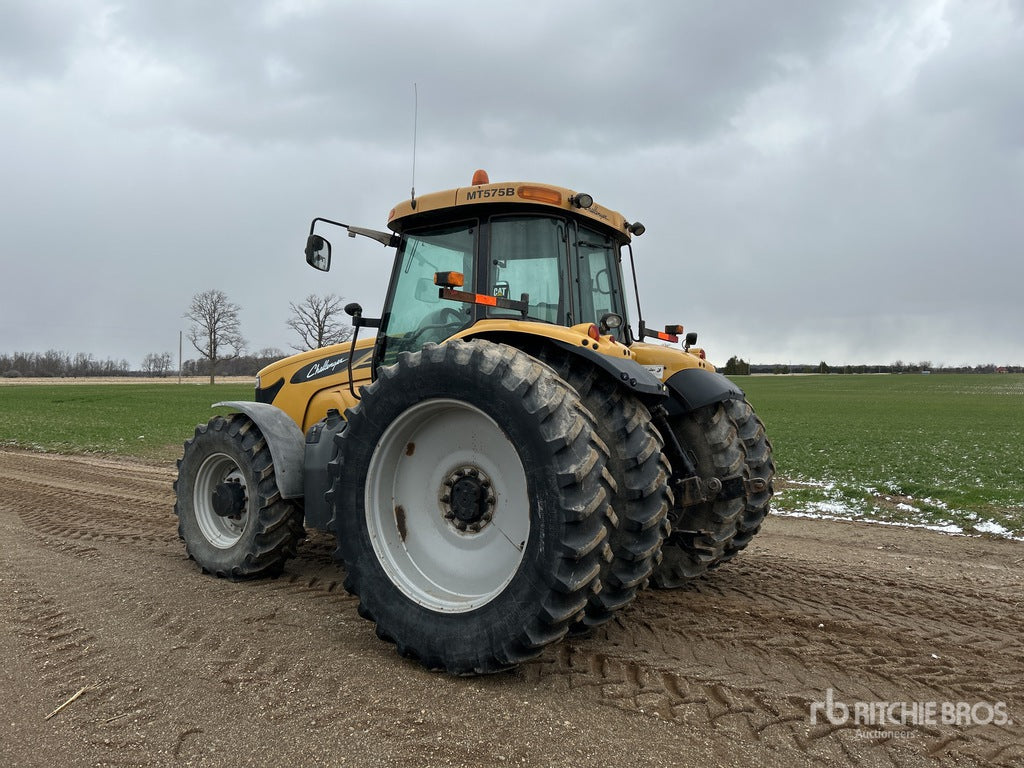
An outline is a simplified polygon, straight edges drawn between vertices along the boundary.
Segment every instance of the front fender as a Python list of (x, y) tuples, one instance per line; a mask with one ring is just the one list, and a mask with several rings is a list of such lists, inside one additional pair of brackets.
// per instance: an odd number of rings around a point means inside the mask
[(297, 425), (284, 411), (270, 404), (244, 401), (224, 401), (216, 403), (211, 407), (229, 407), (241, 412), (250, 417), (260, 430), (268, 444), (274, 464), (275, 476), (282, 499), (303, 498), (303, 470), (305, 443), (304, 435)]

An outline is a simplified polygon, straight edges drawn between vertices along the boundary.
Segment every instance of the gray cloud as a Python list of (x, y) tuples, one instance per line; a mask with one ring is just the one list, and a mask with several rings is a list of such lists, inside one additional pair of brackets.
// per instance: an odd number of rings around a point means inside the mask
[(581, 7), (540, 3), (330, 3), (314, 2), (113, 4), (97, 0), (69, 5), (7, 2), (0, 37), (0, 109), (0, 170), (15, 194), (0, 213), (0, 349), (57, 348), (139, 360), (147, 353), (172, 349), (191, 294), (216, 286), (243, 307), (243, 331), (253, 347), (288, 347), (287, 304), (312, 292), (335, 292), (379, 307), (387, 274), (384, 253), (352, 241), (344, 243), (338, 272), (325, 277), (307, 271), (299, 253), (309, 218), (318, 213), (377, 228), (412, 184), (413, 82), (420, 93), (416, 185), (420, 193), (467, 183), (474, 167), (487, 167), (494, 178), (545, 180), (584, 190), (649, 227), (635, 247), (649, 322), (681, 322), (699, 331), (714, 357), (889, 362), (897, 358), (958, 362), (1024, 362), (1019, 286), (1022, 282), (1022, 94), (1014, 79), (1024, 67), (1024, 24), (1019, 3), (649, 3), (630, 8), (604, 1)]

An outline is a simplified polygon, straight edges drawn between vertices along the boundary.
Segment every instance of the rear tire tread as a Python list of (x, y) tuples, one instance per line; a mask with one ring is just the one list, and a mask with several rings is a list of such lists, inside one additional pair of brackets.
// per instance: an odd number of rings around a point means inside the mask
[[(454, 341), (400, 354), (395, 365), (381, 369), (378, 380), (362, 390), (360, 403), (346, 413), (348, 427), (336, 437), (338, 456), (329, 466), (334, 514), (330, 525), (338, 540), (338, 556), (346, 565), (345, 589), (359, 598), (358, 614), (375, 623), (378, 637), (394, 644), (400, 656), (417, 660), (426, 667), (461, 675), (491, 673), (508, 669), (537, 656), (548, 645), (562, 638), (581, 615), (600, 575), (604, 533), (603, 522), (615, 483), (606, 469), (607, 451), (596, 435), (593, 420), (571, 388), (530, 357), (515, 348), (482, 340)], [(555, 478), (557, 504), (538, 508), (555, 517), (543, 522), (532, 518), (528, 548), (512, 582), (485, 605), (463, 614), (443, 614), (415, 604), (401, 593), (381, 567), (366, 535), (364, 484), (375, 440), (413, 398), (482, 398), (481, 390), (493, 399), (501, 396), (497, 389), (509, 393), (510, 420), (530, 418), (539, 442), (544, 476)], [(555, 535), (541, 547), (533, 533), (543, 525)], [(531, 478), (527, 472), (528, 481), (550, 489), (543, 478)], [(527, 599), (514, 598), (527, 590), (533, 595)], [(514, 442), (520, 454), (529, 449)]]

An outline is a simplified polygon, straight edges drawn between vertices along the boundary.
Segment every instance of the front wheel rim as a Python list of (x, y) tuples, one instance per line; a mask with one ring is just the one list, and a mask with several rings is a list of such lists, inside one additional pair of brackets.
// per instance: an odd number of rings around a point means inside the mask
[[(367, 529), (375, 555), (390, 581), (407, 597), (432, 611), (459, 614), (479, 608), (497, 597), (514, 578), (524, 558), (531, 526), (528, 482), (518, 451), (498, 424), (479, 408), (458, 400), (438, 399), (421, 402), (402, 413), (385, 431), (370, 460), (365, 488), (365, 513)], [(466, 513), (453, 514), (452, 485), (465, 477), (477, 478), (481, 489), (480, 514), (466, 521)]]
[[(193, 505), (197, 523), (204, 537), (211, 545), (220, 549), (229, 549), (241, 539), (249, 516), (248, 511), (249, 504), (248, 489), (244, 475), (236, 461), (226, 454), (216, 453), (207, 457), (199, 468), (193, 495)], [(237, 483), (241, 486), (245, 495), (244, 511), (234, 516), (221, 516), (214, 510), (213, 497), (216, 487), (223, 483)]]

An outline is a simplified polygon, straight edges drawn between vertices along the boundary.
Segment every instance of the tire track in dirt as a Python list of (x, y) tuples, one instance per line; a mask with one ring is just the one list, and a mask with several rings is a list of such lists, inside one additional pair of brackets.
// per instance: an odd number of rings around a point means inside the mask
[[(81, 701), (60, 715), (75, 724), (86, 743), (103, 754), (105, 765), (133, 765), (124, 755), (143, 749), (146, 741), (136, 732), (147, 721), (146, 712), (153, 710), (154, 698), (143, 695), (144, 687), (140, 681), (126, 672), (123, 656), (107, 645), (88, 617), (75, 607), (92, 596), (75, 589), (73, 579), (57, 577), (41, 583), (33, 577), (49, 558), (69, 558), (83, 561), (78, 552), (72, 549), (48, 551), (35, 548), (32, 539), (23, 537), (2, 520), (0, 527), (5, 543), (2, 560), (5, 574), (5, 589), (13, 600), (15, 631), (20, 637), (37, 673), (36, 686), (52, 695), (55, 706), (80, 689), (85, 689)], [(94, 592), (102, 587), (95, 585), (88, 592)], [(91, 554), (85, 561), (96, 561)], [(6, 507), (0, 507), (1, 517)]]
[(140, 499), (150, 499), (150, 494), (170, 487), (175, 477), (173, 468), (103, 458), (1, 450), (4, 478), (18, 478), (24, 481), (45, 485), (50, 488), (74, 492), (85, 489), (116, 491), (120, 497), (130, 498), (136, 493)]
[(1024, 710), (1020, 683), (1024, 676), (1018, 641), (1024, 634), (1024, 623), (1010, 600), (975, 590), (954, 590), (941, 583), (918, 584), (897, 575), (889, 585), (905, 597), (888, 605), (866, 590), (850, 589), (849, 574), (751, 552), (741, 567), (717, 573), (679, 593), (650, 592), (609, 628), (590, 639), (558, 647), (554, 654), (527, 669), (529, 679), (562, 688), (591, 688), (603, 703), (683, 724), (706, 723), (736, 739), (761, 742), (775, 749), (793, 749), (823, 761), (839, 747), (848, 760), (897, 765), (913, 764), (922, 753), (948, 753), (983, 764), (1015, 766), (1024, 756), (1018, 733), (1012, 725), (886, 727), (906, 733), (899, 740), (863, 738), (867, 728), (809, 725), (810, 706), (831, 689), (836, 701), (1005, 701), (1012, 712)]
[[(83, 555), (82, 548), (53, 546), (30, 531), (15, 529), (8, 504), (0, 504), (0, 529), (4, 536), (5, 585), (15, 597), (16, 628), (38, 673), (40, 688), (56, 691), (55, 699), (85, 686), (88, 690), (74, 711), (66, 712), (92, 747), (111, 765), (137, 764), (130, 756), (156, 746), (176, 760), (197, 752), (210, 742), (202, 723), (214, 721), (220, 713), (200, 703), (244, 699), (264, 717), (281, 725), (293, 720), (305, 722), (316, 707), (295, 708), (297, 679), (315, 677), (302, 656), (286, 652), (288, 636), (309, 626), (298, 614), (352, 613), (352, 600), (343, 593), (330, 594), (321, 587), (330, 583), (315, 577), (295, 577), (277, 582), (234, 584), (205, 577), (179, 553), (173, 558), (154, 558), (152, 549), (134, 548), (128, 540), (104, 541)], [(193, 712), (168, 716), (160, 699), (144, 692), (166, 688), (168, 674), (186, 683), (196, 706)], [(205, 597), (191, 611), (166, 604), (166, 590), (194, 587), (200, 583)], [(250, 612), (225, 628), (220, 600), (244, 604)], [(132, 627), (130, 637), (124, 637), (124, 627)]]
[[(147, 740), (136, 735), (158, 720), (158, 701), (133, 694), (147, 687), (124, 670), (147, 666), (143, 658), (137, 666), (124, 661), (132, 655), (121, 646), (113, 653), (102, 638), (116, 635), (125, 621), (152, 639), (146, 651), (168, 659), (184, 650), (216, 675), (222, 686), (245, 677), (275, 679), (284, 671), (280, 666), (266, 665), (261, 653), (223, 655), (222, 642), (211, 628), (217, 626), (217, 615), (204, 615), (197, 621), (161, 607), (161, 592), (144, 597), (136, 574), (147, 573), (151, 584), (163, 582), (160, 563), (153, 555), (166, 554), (173, 545), (172, 567), (178, 577), (187, 572), (170, 511), (170, 484), (162, 480), (146, 494), (141, 494), (120, 465), (102, 468), (117, 482), (82, 482), (82, 464), (72, 462), (72, 468), (51, 486), (52, 472), (41, 477), (24, 471), (4, 471), (5, 495), (0, 512), (17, 511), (16, 518), (25, 528), (6, 525), (9, 581), (15, 585), (19, 629), (46, 687), (65, 688), (71, 679), (86, 686), (94, 718), (84, 726), (91, 743), (116, 765), (118, 753), (139, 751)], [(186, 742), (202, 729), (183, 728), (170, 752), (180, 757)], [(32, 577), (37, 574), (60, 574), (55, 580), (40, 582)], [(117, 627), (108, 627), (110, 616), (116, 617)], [(126, 509), (125, 501), (134, 502), (134, 510)], [(50, 471), (54, 462), (40, 462)], [(107, 572), (97, 579), (97, 569)]]
[(133, 473), (133, 465), (103, 460), (86, 460), (60, 456), (2, 452), (5, 502), (16, 509), (26, 527), (54, 546), (61, 546), (58, 541), (93, 542), (115, 541), (172, 543), (175, 538), (173, 525), (169, 528), (171, 535), (161, 532), (158, 523), (173, 522), (173, 497), (171, 493), (171, 477), (166, 470), (143, 467), (137, 478)]
[[(92, 746), (114, 752), (138, 750), (160, 721), (158, 701), (129, 695), (147, 687), (144, 680), (124, 679), (123, 670), (146, 666), (145, 658), (132, 665), (130, 649), (117, 648), (122, 664), (110, 664), (103, 638), (114, 638), (123, 624), (147, 637), (147, 652), (163, 658), (165, 664), (180, 667), (183, 678), (200, 668), (212, 699), (226, 695), (249, 698), (264, 716), (282, 723), (294, 718), (309, 719), (312, 703), (295, 716), (296, 669), (301, 658), (281, 651), (288, 641), (267, 642), (268, 628), (283, 628), (288, 635), (307, 626), (301, 619), (288, 617), (299, 610), (315, 615), (350, 614), (352, 623), (367, 631), (369, 627), (354, 617), (354, 602), (341, 587), (342, 572), (332, 558), (333, 539), (315, 534), (302, 573), (287, 573), (276, 581), (234, 584), (205, 577), (185, 558), (170, 510), (173, 501), (169, 484), (161, 482), (136, 514), (122, 514), (125, 498), (102, 482), (76, 483), (70, 474), (60, 485), (78, 488), (74, 501), (58, 513), (48, 503), (66, 494), (66, 487), (51, 487), (38, 478), (21, 471), (4, 473), (5, 498), (0, 507), (0, 517), (8, 524), (9, 569), (18, 586), (21, 630), (47, 686), (67, 686), (66, 679), (90, 680), (87, 696), (93, 702), (120, 701), (120, 712), (104, 708), (86, 726)], [(217, 599), (226, 594), (257, 609), (239, 619), (247, 635), (239, 651), (237, 633), (217, 631), (222, 625)], [(191, 612), (165, 605), (165, 586), (176, 582), (202, 586), (204, 597)], [(181, 725), (175, 742), (165, 746), (178, 758), (204, 743), (202, 727)], [(33, 574), (62, 575), (52, 583), (33, 580)], [(130, 734), (145, 732), (145, 738), (118, 738), (118, 726)], [(87, 648), (88, 658), (67, 651)], [(315, 678), (316, 671), (305, 669), (304, 677)], [(137, 501), (135, 490), (126, 497)]]
[[(356, 601), (345, 593), (332, 538), (314, 531), (278, 580), (236, 584), (203, 576), (185, 557), (177, 536), (169, 472), (142, 467), (136, 480), (129, 465), (0, 452), (0, 553), (19, 617), (16, 632), (55, 703), (88, 683), (86, 696), (63, 713), (110, 764), (132, 764), (127, 754), (166, 754), (168, 764), (209, 755), (229, 738), (211, 725), (240, 707), (296, 735), (294, 745), (324, 729), (323, 703), (345, 693), (345, 710), (332, 715), (358, 735), (383, 711), (395, 721), (403, 748), (421, 756), (437, 754), (426, 728), (466, 716), (407, 703), (434, 701), (440, 688), (451, 699), (471, 701), (480, 691), (507, 707), (535, 695), (552, 708), (567, 700), (641, 719), (684, 738), (697, 733), (721, 750), (728, 744), (781, 764), (820, 763), (908, 767), (933, 764), (933, 756), (956, 765), (1019, 766), (1024, 760), (1020, 726), (909, 726), (901, 739), (872, 737), (864, 726), (809, 722), (810, 707), (831, 689), (836, 702), (1006, 700), (1010, 713), (1024, 722), (1024, 663), (1018, 650), (1024, 627), (1019, 607), (1020, 574), (1003, 566), (1022, 552), (978, 541), (979, 563), (969, 565), (970, 578), (949, 578), (960, 547), (932, 556), (930, 533), (893, 542), (923, 542), (919, 549), (895, 554), (880, 546), (863, 559), (841, 540), (828, 547), (805, 547), (800, 529), (783, 520), (779, 536), (765, 535), (740, 559), (684, 591), (647, 591), (622, 617), (588, 637), (563, 642), (512, 675), (477, 683), (440, 679), (401, 661), (356, 614)], [(368, 685), (349, 679), (355, 669), (361, 674), (399, 676), (401, 692), (371, 699)], [(196, 701), (187, 711), (166, 711), (163, 699)], [(349, 662), (324, 666), (325, 653)], [(479, 759), (494, 762), (485, 748)]]

